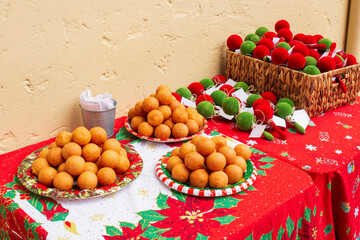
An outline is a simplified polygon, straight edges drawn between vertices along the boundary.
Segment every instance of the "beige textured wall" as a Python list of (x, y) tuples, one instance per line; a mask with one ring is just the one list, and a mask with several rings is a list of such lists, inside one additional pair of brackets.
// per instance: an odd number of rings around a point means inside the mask
[(136, 102), (154, 91), (157, 85), (167, 84), (174, 90), (181, 86), (186, 86), (191, 82), (218, 74), (224, 73), (225, 45), (226, 38), (233, 33), (237, 33), (244, 37), (260, 26), (266, 26), (272, 30), (276, 21), (282, 18), (289, 20), (293, 33), (303, 32), (307, 34), (322, 34), (337, 42), (339, 47), (344, 47), (347, 15), (349, 0), (298, 1), (294, 0), (241, 1), (233, 0), (214, 1), (172, 0), (145, 1), (141, 0), (124, 1), (52, 0), (1, 0), (0, 8), (0, 154), (53, 137), (62, 130), (72, 130), (81, 124), (81, 115), (78, 104), (79, 94), (88, 87), (96, 94), (110, 92), (118, 102), (117, 117), (126, 113)]

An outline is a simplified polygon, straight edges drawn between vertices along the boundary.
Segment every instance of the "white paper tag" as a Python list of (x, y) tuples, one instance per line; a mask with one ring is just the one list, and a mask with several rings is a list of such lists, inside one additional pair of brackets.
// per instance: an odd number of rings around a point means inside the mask
[(272, 40), (275, 46), (280, 40), (280, 38), (278, 38), (274, 37)]
[(294, 45), (288, 52), (289, 55), (291, 55), (294, 47), (296, 46)]
[(183, 97), (182, 96), (181, 103), (185, 105), (185, 106), (192, 107), (196, 108), (196, 103), (192, 101), (190, 101), (190, 100)]
[(218, 90), (217, 87), (212, 87), (203, 92), (206, 94), (211, 95), (211, 93), (212, 93), (216, 90)]
[(226, 83), (224, 83), (230, 85), (234, 87), (237, 82), (231, 79), (228, 79)]
[(229, 115), (225, 113), (224, 112), (222, 108), (221, 107), (218, 111), (218, 115), (219, 115), (224, 118), (228, 120), (231, 120), (235, 117), (233, 115)]
[(307, 125), (308, 126), (310, 119), (308, 115), (304, 109), (300, 109), (302, 110), (295, 110), (295, 111), (291, 118), (291, 121), (298, 123), (299, 125), (305, 129), (306, 129)]
[(285, 119), (279, 117), (275, 115), (274, 115), (272, 119), (276, 126), (277, 125), (279, 127), (286, 127), (286, 123)]
[(250, 108), (246, 107), (244, 109), (245, 112), (249, 112), (253, 114), (254, 114), (254, 110), (251, 106)]
[(233, 93), (232, 92), (232, 96), (234, 96), (240, 99), (240, 101), (245, 102), (246, 102), (246, 101), (249, 96), (250, 95), (246, 93), (243, 89), (244, 88), (241, 88), (238, 90)]
[(266, 125), (256, 125), (252, 130), (249, 136), (249, 138), (260, 138), (266, 127)]
[(236, 54), (237, 53), (240, 53), (240, 49), (235, 49)]
[(320, 59), (323, 57), (325, 57), (329, 55), (329, 52), (325, 52), (320, 56), (319, 60)]

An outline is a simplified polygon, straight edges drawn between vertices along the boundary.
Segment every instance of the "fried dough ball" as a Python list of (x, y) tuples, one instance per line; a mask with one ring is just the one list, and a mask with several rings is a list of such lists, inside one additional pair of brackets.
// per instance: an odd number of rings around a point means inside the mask
[(148, 113), (147, 118), (148, 123), (152, 125), (154, 127), (155, 127), (163, 123), (164, 119), (164, 117), (161, 111), (157, 110), (152, 110), (152, 111)]
[(66, 144), (72, 141), (72, 133), (71, 133), (67, 131), (63, 131), (59, 133), (56, 138), (55, 142), (57, 147), (61, 147), (61, 148)]
[(187, 153), (184, 159), (185, 166), (190, 170), (196, 170), (201, 168), (204, 166), (205, 160), (203, 156), (197, 152), (195, 151)]
[(131, 120), (130, 125), (133, 130), (138, 131), (138, 127), (142, 122), (146, 122), (146, 118), (142, 116), (136, 116)]
[(89, 143), (91, 139), (91, 134), (89, 130), (82, 126), (81, 126), (77, 128), (72, 132), (72, 138), (73, 142), (75, 142), (81, 146), (83, 146)]
[(209, 138), (205, 137), (196, 142), (196, 148), (197, 152), (198, 152), (205, 157), (209, 155), (215, 151), (215, 143)]
[(179, 154), (180, 148), (179, 147), (174, 149), (173, 149), (171, 153), (170, 157), (174, 156), (178, 156)]
[(53, 180), (53, 184), (56, 189), (63, 191), (67, 191), (71, 190), (74, 184), (74, 181), (72, 176), (68, 173), (64, 171), (60, 172), (58, 172), (55, 176)]
[(65, 163), (65, 167), (66, 171), (72, 175), (73, 176), (77, 176), (81, 174), (82, 173), (85, 166), (85, 161), (82, 157), (78, 156), (72, 156), (68, 158)]
[(189, 117), (189, 119), (193, 119), (194, 120), (198, 123), (200, 129), (202, 127), (204, 123), (204, 119), (202, 115), (198, 114), (190, 114)]
[(95, 162), (100, 156), (100, 149), (97, 145), (93, 143), (88, 143), (90, 144), (85, 145), (82, 150), (82, 155), (86, 162)]
[(63, 161), (64, 160), (62, 156), (62, 148), (56, 147), (52, 149), (51, 149), (49, 153), (48, 152), (47, 160), (50, 164), (50, 165), (54, 167), (58, 167)]
[(45, 158), (46, 159), (48, 154), (50, 150), (50, 149), (45, 148), (38, 154), (38, 158)]
[(111, 184), (115, 183), (116, 179), (116, 175), (115, 171), (111, 168), (107, 167), (103, 167), (98, 171), (97, 176), (99, 184), (103, 186), (111, 185)]
[(183, 144), (180, 147), (179, 152), (179, 156), (183, 159), (185, 159), (186, 154), (188, 154), (190, 152), (196, 152), (196, 148), (195, 145), (190, 142), (187, 142)]
[(93, 162), (85, 162), (84, 171), (91, 171), (95, 173), (95, 175), (98, 171), (98, 166)]
[(141, 123), (138, 127), (138, 133), (143, 136), (149, 137), (153, 135), (154, 129), (154, 127), (147, 122), (145, 122)]
[(215, 171), (211, 173), (209, 177), (209, 183), (210, 187), (214, 189), (223, 188), (227, 186), (228, 182), (228, 176), (222, 171)]
[(167, 166), (166, 167), (169, 172), (172, 172), (173, 167), (178, 164), (184, 164), (183, 160), (178, 156), (172, 156), (168, 159), (167, 164)]
[(154, 132), (154, 136), (157, 138), (164, 139), (168, 139), (171, 135), (171, 130), (168, 126), (164, 124), (161, 124), (155, 128)]
[(173, 111), (172, 115), (172, 119), (174, 123), (186, 123), (188, 120), (188, 114), (186, 110), (184, 109), (179, 108), (174, 111)]
[(51, 167), (46, 167), (42, 169), (41, 169), (39, 173), (38, 174), (38, 179), (40, 183), (46, 186), (51, 187), (53, 184), (53, 180), (56, 174), (57, 174), (57, 170), (55, 168)]
[(165, 90), (171, 92), (171, 90), (169, 86), (165, 85), (161, 85), (157, 87), (156, 92), (157, 93), (162, 90)]
[(224, 170), (224, 171), (228, 177), (228, 183), (230, 184), (234, 184), (238, 182), (242, 179), (243, 175), (243, 171), (242, 171), (241, 167), (235, 164), (231, 164), (227, 166), (226, 166)]
[(227, 142), (225, 138), (219, 135), (217, 136), (215, 136), (210, 139), (215, 143), (216, 152), (217, 150), (218, 152), (220, 148), (224, 146), (227, 146)]
[(148, 97), (144, 99), (142, 105), (143, 110), (147, 113), (148, 113), (153, 110), (157, 110), (159, 107), (159, 101), (154, 97)]
[(144, 111), (142, 107), (143, 101), (140, 101), (136, 103), (135, 106), (135, 116), (146, 116), (147, 113)]
[(172, 131), (172, 135), (176, 138), (182, 138), (188, 136), (188, 131), (189, 131), (187, 127), (184, 123), (177, 123), (173, 126)]
[(220, 153), (216, 152), (215, 152), (211, 154), (206, 158), (206, 165), (209, 170), (214, 171), (218, 171), (223, 170), (226, 165), (226, 159), (224, 155)]
[(46, 167), (50, 167), (50, 165), (46, 159), (44, 158), (39, 157), (33, 161), (32, 166), (32, 173), (36, 176), (38, 176), (38, 174), (40, 171), (42, 169)]
[(91, 143), (93, 143), (99, 145), (103, 144), (106, 140), (107, 138), (107, 134), (105, 130), (101, 127), (94, 127), (89, 130), (89, 131), (91, 135)]
[(134, 107), (130, 109), (128, 113), (128, 117), (131, 121), (132, 119), (132, 118), (136, 116), (136, 112), (135, 107)]
[(167, 105), (171, 104), (171, 103), (173, 100), (173, 95), (170, 93), (172, 92), (165, 89), (163, 89), (161, 90), (156, 93), (156, 96), (157, 100), (161, 103), (159, 104)]
[(209, 175), (205, 169), (198, 169), (196, 170), (191, 172), (189, 177), (190, 185), (193, 187), (200, 188), (204, 188), (207, 186), (209, 178)]
[(130, 165), (130, 162), (128, 158), (124, 156), (120, 156), (119, 163), (116, 167), (115, 169), (114, 169), (117, 174), (121, 174), (125, 172), (129, 169)]
[(123, 148), (121, 148), (120, 151), (120, 155), (123, 156), (127, 157), (127, 153), (125, 149)]
[(166, 124), (171, 130), (175, 124), (174, 123), (171, 118), (170, 118), (164, 122), (165, 126)]
[(245, 172), (247, 167), (247, 165), (246, 161), (243, 157), (239, 156), (236, 156), (236, 158), (233, 164), (235, 164), (241, 167), (242, 171)]
[(246, 160), (250, 159), (252, 153), (250, 147), (244, 144), (240, 144), (236, 145), (234, 149), (236, 153), (237, 156), (241, 156), (242, 157)]
[(120, 156), (116, 151), (112, 150), (107, 150), (103, 152), (101, 156), (101, 165), (104, 167), (109, 167), (113, 169), (114, 169), (119, 165), (120, 161)]
[(63, 148), (62, 149), (62, 156), (65, 160), (69, 158), (69, 157), (74, 155), (79, 156), (83, 155), (82, 154), (82, 151), (81, 146), (74, 142), (70, 142), (66, 144), (65, 144)]
[(196, 147), (196, 143), (202, 139), (206, 138), (207, 137), (200, 135), (198, 135), (194, 137), (193, 138), (191, 141)]
[(95, 163), (97, 165), (98, 169), (101, 169), (102, 168), (101, 161), (101, 155), (99, 158)]
[(59, 172), (66, 172), (65, 162), (64, 162), (60, 164), (57, 170)]
[(195, 120), (191, 119), (189, 119), (186, 123), (187, 128), (188, 126), (189, 131), (189, 135), (193, 135), (197, 133), (199, 131), (199, 127), (197, 122)]
[(171, 109), (173, 113), (176, 109), (180, 108), (185, 109), (185, 106), (178, 101), (179, 100), (174, 99), (170, 104), (169, 106)]
[(189, 178), (190, 172), (186, 167), (185, 164), (176, 164), (172, 169), (172, 178), (177, 181), (183, 183), (187, 182)]
[(120, 143), (117, 139), (113, 138), (109, 138), (111, 139), (107, 139), (104, 143), (102, 147), (102, 151), (105, 152), (107, 150), (113, 150), (119, 153), (120, 155), (121, 149), (122, 148)]
[(96, 174), (94, 172), (90, 171), (83, 171), (79, 176), (77, 180), (77, 184), (80, 189), (93, 189), (97, 186), (98, 182), (98, 178)]
[(48, 148), (50, 150), (56, 147), (57, 147), (55, 142), (54, 142), (50, 144)]
[(234, 149), (232, 147), (228, 146), (224, 146), (220, 148), (218, 152), (223, 154), (225, 156), (226, 160), (226, 164), (228, 165), (234, 163), (236, 157), (236, 153)]
[(188, 107), (185, 109), (189, 115), (192, 114), (198, 114), (198, 110), (197, 112), (196, 108), (190, 107)]
[(162, 112), (164, 118), (164, 122), (165, 121), (171, 117), (172, 113), (171, 108), (169, 106), (165, 105), (162, 105), (157, 109)]

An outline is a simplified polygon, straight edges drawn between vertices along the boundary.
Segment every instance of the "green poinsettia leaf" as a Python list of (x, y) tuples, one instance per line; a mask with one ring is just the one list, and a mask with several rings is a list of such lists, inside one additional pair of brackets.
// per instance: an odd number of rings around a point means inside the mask
[(121, 236), (123, 235), (119, 228), (117, 228), (113, 226), (111, 226), (105, 225), (107, 235), (112, 236)]
[(5, 187), (9, 188), (13, 188), (14, 184), (15, 186), (16, 184), (13, 180), (13, 182), (8, 183), (4, 185)]
[(31, 222), (31, 226), (34, 230), (35, 229), (42, 225), (42, 223), (34, 222), (32, 224)]
[(259, 160), (257, 161), (262, 162), (272, 162), (276, 159), (269, 157), (264, 157)]
[(187, 195), (172, 189), (171, 188), (172, 195), (178, 200), (184, 202), (186, 202), (186, 199)]
[(310, 209), (306, 207), (305, 206), (305, 211), (304, 216), (307, 222), (311, 223), (311, 213), (312, 215), (311, 209)]
[(252, 186), (250, 186), (245, 190), (252, 191), (256, 190), (256, 188), (255, 188), (251, 185)]
[(219, 222), (220, 222), (221, 225), (228, 224), (237, 218), (230, 215), (228, 215), (226, 216), (213, 218), (213, 220), (215, 220)]
[(325, 230), (324, 228), (325, 234), (325, 236), (332, 232), (333, 225), (331, 224), (328, 225), (327, 224)]
[(125, 140), (133, 140), (138, 139), (138, 138), (134, 136), (130, 133), (127, 131), (125, 127), (121, 127), (123, 128), (120, 128), (118, 134), (117, 132), (116, 138), (118, 141)]
[(1, 239), (6, 240), (11, 240), (7, 231), (6, 233), (3, 229), (2, 231), (1, 229), (0, 234)]
[(267, 155), (267, 154), (263, 152), (252, 147), (250, 147), (251, 150), (253, 154), (266, 155)]
[(137, 227), (133, 224), (128, 222), (119, 222), (119, 226), (122, 227), (127, 227), (133, 230)]
[(149, 225), (150, 223), (151, 222), (147, 219), (141, 219), (139, 222), (142, 230), (146, 229)]
[(205, 236), (199, 233), (198, 232), (197, 238), (194, 240), (206, 240), (210, 237), (209, 236)]
[(4, 205), (1, 205), (0, 208), (0, 213), (2, 217), (2, 218), (6, 218), (6, 209)]
[(295, 129), (291, 128), (290, 129), (286, 129), (291, 133), (297, 133), (297, 131)]
[(161, 238), (162, 236), (159, 234), (163, 234), (162, 233), (169, 230), (170, 229), (164, 229), (156, 228), (152, 226), (150, 226), (139, 236), (141, 236), (148, 239), (153, 240), (157, 240)]
[(142, 217), (142, 218), (147, 219), (151, 222), (160, 221), (166, 218), (167, 218), (167, 217), (160, 214), (153, 210), (146, 210), (148, 211), (143, 211), (136, 213)]
[(281, 240), (283, 235), (285, 231), (285, 230), (281, 225), (280, 228), (278, 232), (277, 239), (277, 240)]
[(214, 204), (213, 209), (220, 208), (231, 208), (236, 206), (239, 201), (241, 201), (241, 200), (236, 198), (230, 197), (218, 197), (214, 199)]
[(244, 240), (253, 240), (253, 234), (252, 233)]
[(290, 238), (292, 231), (293, 233), (294, 227), (294, 223), (291, 219), (290, 216), (288, 216), (286, 224), (286, 229), (288, 237)]
[(161, 194), (163, 193), (159, 193), (159, 195), (157, 197), (156, 203), (159, 208), (161, 209), (165, 209), (169, 208), (169, 207), (166, 201), (167, 201), (167, 200), (169, 196), (167, 195)]
[(298, 220), (297, 229), (301, 229), (302, 227), (302, 223), (303, 217), (302, 217)]
[(262, 165), (258, 166), (262, 169), (266, 169), (270, 168), (274, 166), (275, 165), (269, 163), (265, 165)]
[(8, 198), (12, 199), (15, 198), (16, 194), (15, 190), (8, 190), (3, 196), (3, 198)]
[(18, 204), (13, 202), (14, 203), (12, 203), (7, 207), (10, 212), (12, 212), (20, 208)]
[(24, 223), (24, 228), (27, 230), (25, 231), (29, 231), (29, 229), (31, 226), (28, 219), (25, 218)]
[[(43, 205), (40, 201), (40, 198), (43, 202), (44, 200), (44, 198), (40, 196), (35, 194), (36, 195), (30, 195), (31, 197), (31, 199), (27, 201), (31, 204), (31, 205), (35, 207), (39, 212), (43, 212), (45, 210)], [(49, 209), (48, 207), (48, 203), (46, 203), (47, 210), (48, 209)], [(52, 204), (54, 205), (53, 202)]]
[(68, 215), (70, 213), (68, 212), (64, 212), (66, 213), (58, 212), (60, 213), (55, 213), (53, 217), (50, 221), (64, 221)]
[(258, 175), (262, 176), (266, 176), (266, 174), (264, 170), (258, 169), (257, 170)]
[(316, 205), (313, 210), (313, 215), (315, 218), (316, 214)]
[(264, 234), (262, 235), (260, 239), (261, 240), (271, 240), (272, 238), (272, 231), (268, 232), (270, 233)]

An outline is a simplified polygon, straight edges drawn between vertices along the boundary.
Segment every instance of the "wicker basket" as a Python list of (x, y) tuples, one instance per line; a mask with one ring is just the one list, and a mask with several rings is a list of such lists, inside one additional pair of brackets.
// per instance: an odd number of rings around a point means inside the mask
[[(360, 64), (346, 67), (317, 75), (310, 75), (284, 67), (263, 61), (228, 50), (226, 56), (226, 77), (238, 81), (242, 81), (254, 86), (257, 92), (262, 93), (268, 91), (272, 92), (279, 98), (287, 97), (293, 100), (296, 107), (300, 109), (305, 109), (310, 117), (326, 112), (355, 101), (358, 95), (360, 88)], [(347, 93), (343, 92), (338, 83), (332, 83), (332, 77), (340, 74), (345, 73), (343, 80), (347, 88)]]

